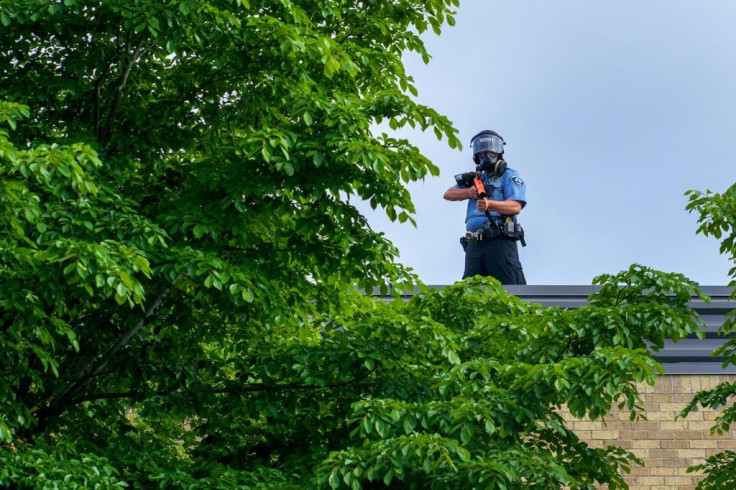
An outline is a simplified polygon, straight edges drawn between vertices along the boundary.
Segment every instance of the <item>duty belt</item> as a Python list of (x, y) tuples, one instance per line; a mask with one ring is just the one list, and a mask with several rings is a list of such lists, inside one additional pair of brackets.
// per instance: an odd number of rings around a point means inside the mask
[(490, 225), (487, 222), (484, 227), (474, 232), (466, 232), (465, 236), (461, 237), (460, 242), (464, 250), (469, 242), (476, 243), (480, 241), (494, 239), (500, 237), (516, 241), (519, 240), (523, 246), (526, 246), (524, 235), (524, 231), (520, 224), (514, 219), (508, 220), (501, 226), (496, 224)]
[(496, 238), (502, 236), (501, 230), (495, 227), (485, 227), (473, 232), (466, 232), (465, 237), (468, 241), (476, 242), (484, 240), (488, 240)]

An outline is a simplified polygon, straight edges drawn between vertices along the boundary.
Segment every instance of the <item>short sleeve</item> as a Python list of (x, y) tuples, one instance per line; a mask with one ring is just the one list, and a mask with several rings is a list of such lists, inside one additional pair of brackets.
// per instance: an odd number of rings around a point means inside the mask
[(504, 197), (509, 200), (515, 200), (521, 202), (522, 208), (527, 204), (526, 195), (526, 184), (516, 171), (512, 169), (509, 169), (504, 175), (503, 185)]

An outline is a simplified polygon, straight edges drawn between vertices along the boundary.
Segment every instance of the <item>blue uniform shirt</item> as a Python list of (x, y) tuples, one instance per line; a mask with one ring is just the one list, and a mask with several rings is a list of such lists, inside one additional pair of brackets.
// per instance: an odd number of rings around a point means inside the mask
[[(508, 168), (502, 176), (491, 174), (482, 173), (482, 178), (485, 189), (487, 193), (487, 198), (494, 201), (515, 200), (521, 203), (522, 209), (526, 204), (526, 188), (525, 184), (514, 169)], [(488, 220), (485, 213), (477, 210), (477, 204), (475, 200), (469, 199), (468, 203), (465, 222), (467, 231), (473, 232), (481, 228)], [(494, 211), (490, 211), (491, 215), (498, 224), (501, 224), (505, 218), (499, 213)]]

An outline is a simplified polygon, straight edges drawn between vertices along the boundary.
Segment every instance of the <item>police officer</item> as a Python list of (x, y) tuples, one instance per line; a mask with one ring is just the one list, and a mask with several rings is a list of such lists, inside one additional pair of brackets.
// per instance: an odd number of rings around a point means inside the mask
[[(516, 171), (508, 167), (503, 159), (505, 141), (497, 132), (485, 129), (471, 139), (473, 158), (476, 164), (476, 173), (461, 174), (456, 176), (457, 185), (451, 187), (444, 193), (444, 199), (451, 201), (469, 200), (466, 215), (466, 236), (460, 239), (466, 254), (463, 279), (477, 275), (494, 277), (504, 284), (526, 284), (518, 253), (517, 241), (521, 240), (523, 245), (523, 231), (516, 221), (516, 217), (526, 205), (526, 185)], [(478, 176), (486, 193), (485, 198), (478, 194), (480, 186), (474, 185), (472, 178)]]

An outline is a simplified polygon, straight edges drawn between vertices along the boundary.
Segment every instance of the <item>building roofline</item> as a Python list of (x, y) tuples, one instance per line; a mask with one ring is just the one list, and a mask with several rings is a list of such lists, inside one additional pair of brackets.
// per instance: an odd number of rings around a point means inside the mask
[[(736, 366), (731, 365), (722, 367), (723, 359), (712, 357), (712, 353), (726, 342), (727, 338), (720, 335), (719, 330), (725, 319), (725, 315), (736, 308), (736, 299), (732, 299), (733, 288), (726, 286), (700, 286), (700, 289), (710, 297), (710, 302), (706, 302), (694, 295), (689, 304), (705, 322), (705, 338), (701, 339), (695, 337), (683, 339), (676, 343), (667, 340), (664, 348), (653, 354), (664, 366), (665, 374), (736, 374)], [(588, 285), (504, 285), (507, 292), (523, 300), (542, 305), (573, 309), (585, 306), (589, 295), (600, 289), (600, 286)], [(406, 301), (419, 291), (419, 287), (401, 296)], [(373, 295), (384, 300), (391, 300), (393, 296), (380, 294), (376, 289)], [(448, 286), (440, 285), (428, 285), (427, 288), (438, 290)]]

